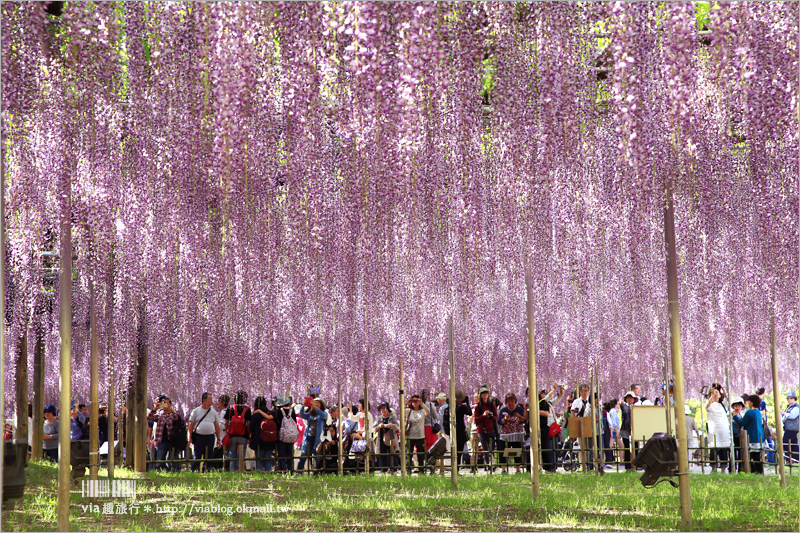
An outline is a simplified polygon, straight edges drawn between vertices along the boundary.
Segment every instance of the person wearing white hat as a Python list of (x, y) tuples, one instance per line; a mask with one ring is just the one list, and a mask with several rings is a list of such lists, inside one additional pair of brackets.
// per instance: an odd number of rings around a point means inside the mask
[(639, 399), (633, 391), (628, 391), (623, 398), (623, 402), (621, 406), (621, 413), (620, 436), (621, 436), (624, 448), (624, 457), (625, 469), (628, 470), (632, 469), (631, 458), (630, 437), (631, 427), (631, 406), (635, 404)]

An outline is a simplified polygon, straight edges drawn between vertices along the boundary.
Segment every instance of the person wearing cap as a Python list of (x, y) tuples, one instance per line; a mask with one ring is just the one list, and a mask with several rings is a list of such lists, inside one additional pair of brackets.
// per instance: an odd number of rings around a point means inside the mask
[(631, 406), (637, 402), (638, 398), (633, 391), (628, 391), (623, 398), (623, 402), (621, 408), (620, 436), (624, 447), (624, 462), (626, 470), (632, 470), (630, 441), (631, 431)]
[[(279, 395), (274, 402), (273, 417), (279, 431), (279, 438), (277, 444), (277, 456), (276, 471), (281, 472), (294, 472), (294, 442), (299, 435), (297, 428), (297, 415), (294, 410), (292, 397), (288, 395)], [(288, 439), (293, 436), (294, 438), (285, 443), (284, 438)], [(286, 420), (285, 431), (284, 429), (284, 420)], [(294, 425), (294, 431), (292, 431), (292, 425)]]
[(479, 389), (479, 399), (474, 411), (478, 434), (482, 449), (485, 457), (486, 471), (490, 471), (493, 457), (492, 452), (494, 451), (495, 431), (495, 421), (498, 415), (498, 411), (496, 405), (489, 399), (490, 391), (485, 385)]
[(395, 465), (395, 454), (399, 437), (399, 423), (396, 416), (391, 410), (388, 402), (384, 402), (379, 405), (380, 416), (376, 420), (372, 431), (378, 433), (379, 452), (378, 461), (378, 467), (389, 469), (393, 474)]
[(417, 470), (419, 474), (426, 474), (425, 463), (427, 446), (426, 445), (426, 430), (425, 421), (430, 412), (428, 405), (424, 404), (420, 395), (414, 394), (407, 403), (405, 414), (407, 431), (406, 432), (406, 437), (410, 444), (410, 452), (413, 458), (415, 449), (417, 460)]
[(740, 424), (742, 430), (747, 432), (749, 442), (750, 464), (752, 473), (763, 473), (763, 464), (761, 460), (761, 450), (764, 439), (762, 414), (759, 409), (761, 398), (756, 395), (751, 395), (745, 398), (747, 410), (742, 417), (736, 416), (732, 418)]
[(798, 405), (796, 393), (792, 391), (786, 395), (788, 405), (781, 416), (784, 430), (783, 440), (785, 448), (787, 451), (787, 458), (792, 462), (797, 462), (799, 453), (798, 446), (798, 429), (800, 429), (800, 419), (798, 416), (800, 413), (800, 405)]
[(742, 463), (740, 435), (741, 429), (739, 422), (737, 422), (736, 417), (741, 417), (745, 408), (745, 400), (741, 397), (734, 397), (731, 405), (732, 411), (731, 433), (734, 445), (734, 462), (737, 467), (738, 472), (742, 472)]
[(44, 416), (45, 420), (43, 428), (43, 446), (44, 458), (54, 462), (58, 462), (59, 428), (59, 422), (56, 416), (56, 409), (54, 405), (47, 405), (44, 410)]
[(76, 401), (71, 401), (70, 435), (70, 439), (74, 441), (83, 439), (84, 432), (84, 428), (86, 424), (86, 420), (84, 416), (80, 411)]

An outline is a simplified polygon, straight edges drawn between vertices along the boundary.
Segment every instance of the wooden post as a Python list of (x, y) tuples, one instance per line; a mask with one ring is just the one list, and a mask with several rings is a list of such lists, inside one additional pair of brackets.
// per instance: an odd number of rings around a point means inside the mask
[(405, 421), (405, 403), (404, 380), (404, 364), (401, 358), (399, 365), (399, 405), (400, 427), (400, 451), (401, 473), (401, 478), (405, 479), (407, 476), (406, 440)]
[[(666, 415), (666, 426), (668, 435), (672, 435), (671, 421), (670, 416), (670, 409), (669, 386), (669, 376), (668, 367), (666, 359), (666, 354), (664, 354), (664, 358), (663, 369), (665, 389), (664, 390), (664, 400)], [(678, 419), (676, 411), (676, 425)]]
[(43, 424), (44, 396), (44, 339), (42, 330), (43, 326), (40, 322), (34, 321), (34, 327), (36, 338), (36, 342), (34, 350), (33, 391), (32, 442), (31, 446), (32, 454), (32, 458), (41, 459), (43, 451)]
[[(364, 372), (364, 409), (365, 429), (364, 436), (367, 440), (365, 462), (365, 473), (369, 474), (370, 451), (372, 442), (372, 429), (369, 423), (369, 401), (368, 396), (369, 392), (368, 385), (368, 377), (367, 370), (365, 367)], [(368, 351), (368, 357), (369, 355), (369, 349)]]
[(99, 434), (98, 383), (99, 379), (98, 364), (99, 351), (98, 342), (95, 292), (91, 274), (88, 281), (90, 297), (90, 376), (90, 415), (89, 419), (90, 427), (89, 435), (90, 459), (90, 480), (95, 480), (98, 478), (99, 448)]
[(29, 401), (28, 378), (28, 359), (27, 355), (28, 349), (28, 328), (26, 323), (21, 339), (19, 352), (16, 365), (16, 411), (17, 425), (15, 433), (15, 438), (20, 439), (28, 439), (28, 407)]
[(136, 369), (135, 402), (135, 418), (137, 443), (134, 452), (134, 469), (143, 476), (146, 472), (146, 454), (148, 437), (150, 433), (146, 417), (148, 401), (147, 394), (147, 341), (148, 333), (145, 301), (139, 304), (139, 317), (137, 347), (138, 355)]
[(599, 411), (598, 400), (595, 396), (595, 389), (596, 377), (593, 372), (590, 383), (590, 393), (592, 420), (592, 440), (590, 450), (594, 450), (592, 461), (595, 471), (599, 476), (599, 470), (598, 461), (599, 457), (597, 441), (597, 427), (596, 423), (597, 419), (597, 412)]
[(448, 407), (450, 414), (451, 467), (451, 481), (453, 488), (458, 488), (458, 483), (457, 479), (458, 471), (458, 459), (457, 448), (455, 402), (456, 404), (455, 391), (455, 374), (454, 351), (453, 317), (451, 313), (448, 319), (448, 352), (450, 372), (449, 403)]
[(110, 373), (109, 378), (109, 392), (107, 410), (107, 417), (108, 430), (107, 428), (109, 450), (108, 457), (108, 479), (114, 479), (115, 455), (115, 428), (114, 411), (115, 407), (114, 384), (112, 375)]
[(701, 472), (705, 475), (705, 457), (703, 447), (703, 441), (707, 436), (705, 430), (705, 425), (703, 413), (703, 405), (701, 400), (701, 404), (699, 409), (701, 418), (701, 430), (700, 445), (701, 451), (700, 449)]
[(245, 457), (246, 449), (245, 445), (237, 445), (238, 455), (238, 469), (239, 473), (244, 473), (245, 469)]
[[(680, 330), (679, 309), (679, 300), (674, 215), (673, 192), (673, 186), (671, 178), (667, 178), (665, 189), (666, 195), (666, 203), (664, 211), (664, 219), (669, 317), (672, 362), (672, 367), (674, 379), (674, 398), (676, 412), (684, 412), (685, 396)], [(683, 527), (689, 528), (692, 524), (691, 495), (689, 479), (688, 444), (685, 424), (677, 424), (676, 433), (678, 444), (678, 469), (681, 521)]]
[(535, 368), (535, 333), (533, 313), (532, 275), (527, 271), (525, 276), (526, 290), (526, 307), (527, 341), (528, 374), (529, 402), (530, 448), (532, 499), (538, 499), (540, 492), (539, 467), (539, 402)]
[(775, 447), (775, 454), (780, 480), (780, 487), (786, 488), (785, 469), (785, 463), (782, 440), (783, 438), (783, 432), (781, 423), (779, 383), (776, 354), (775, 328), (773, 315), (770, 324), (770, 339), (771, 361), (773, 397), (775, 418), (775, 428), (776, 432)]
[(343, 474), (343, 437), (342, 432), (344, 419), (343, 416), (342, 404), (341, 387), (341, 383), (337, 390), (338, 412), (338, 426), (337, 431), (338, 443), (337, 447), (338, 473), (341, 477)]
[[(736, 472), (735, 467), (735, 449), (733, 439), (731, 434), (729, 449), (729, 472), (732, 474)], [(726, 378), (726, 383), (725, 387), (728, 395), (729, 403), (732, 401), (731, 396), (731, 392), (729, 378), (729, 372), (727, 366), (725, 370)], [(729, 431), (733, 432), (732, 431), (733, 424), (732, 411), (732, 403), (728, 411), (728, 423)]]
[(746, 431), (740, 431), (740, 445), (742, 452), (743, 468), (744, 472), (748, 474), (751, 473), (750, 459), (749, 454), (749, 440), (748, 435)]
[[(71, 336), (72, 314), (72, 238), (71, 225), (68, 214), (65, 214), (61, 226), (60, 275), (59, 284), (59, 303), (60, 309), (59, 322), (60, 344), (60, 374), (59, 441), (58, 495), (57, 512), (57, 526), (59, 531), (69, 531), (70, 485), (71, 481), (70, 462), (70, 431), (71, 421), (70, 406), (72, 397), (71, 384)], [(70, 186), (68, 181), (65, 190), (66, 200), (69, 206)]]

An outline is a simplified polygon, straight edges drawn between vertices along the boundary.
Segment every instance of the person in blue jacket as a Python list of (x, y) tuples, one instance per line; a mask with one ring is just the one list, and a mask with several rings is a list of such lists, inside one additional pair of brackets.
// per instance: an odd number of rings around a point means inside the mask
[(304, 433), (301, 451), (301, 456), (298, 463), (298, 471), (302, 471), (305, 466), (305, 460), (315, 453), (321, 438), (324, 434), (325, 428), (328, 422), (328, 416), (323, 399), (315, 398), (312, 405), (307, 411), (304, 408), (298, 415), (306, 420), (306, 428)]
[(761, 448), (764, 437), (762, 423), (762, 416), (759, 408), (761, 399), (756, 395), (750, 395), (745, 400), (747, 410), (742, 417), (736, 416), (733, 417), (739, 424), (742, 430), (746, 431), (749, 439), (751, 472), (756, 473), (763, 473), (763, 464), (761, 460)]

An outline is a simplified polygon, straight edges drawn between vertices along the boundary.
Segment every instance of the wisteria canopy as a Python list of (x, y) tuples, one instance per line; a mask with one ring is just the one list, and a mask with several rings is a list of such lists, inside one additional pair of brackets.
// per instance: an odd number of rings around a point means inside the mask
[(57, 257), (61, 221), (72, 220), (74, 252), (73, 388), (76, 399), (89, 399), (89, 281), (94, 284), (99, 318), (101, 400), (113, 379), (121, 398), (137, 360), (137, 340), (145, 322), (149, 394), (166, 393), (184, 410), (197, 404), (200, 392), (300, 393), (315, 383), (329, 399), (341, 383), (346, 400), (359, 398), (366, 368), (375, 399), (396, 399), (400, 361), (404, 362), (406, 390), (443, 389), (448, 379), (446, 321), (454, 315), (457, 388), (471, 391), (488, 382), (496, 393), (523, 392), (527, 382), (524, 272), (532, 273), (538, 383), (585, 381), (596, 366), (603, 398), (618, 397), (634, 380), (655, 396), (669, 352), (663, 211), (666, 179), (674, 181), (682, 340), (688, 396), (729, 369), (733, 393), (769, 384), (769, 324), (774, 318), (780, 376), (785, 385), (798, 381), (798, 3), (548, 2), (66, 2), (59, 14), (46, 3), (2, 2), (2, 138), (8, 229), (6, 403), (13, 398), (15, 365), (25, 331), (30, 361), (39, 334), (46, 352), (46, 399), (57, 400), (59, 342)]

